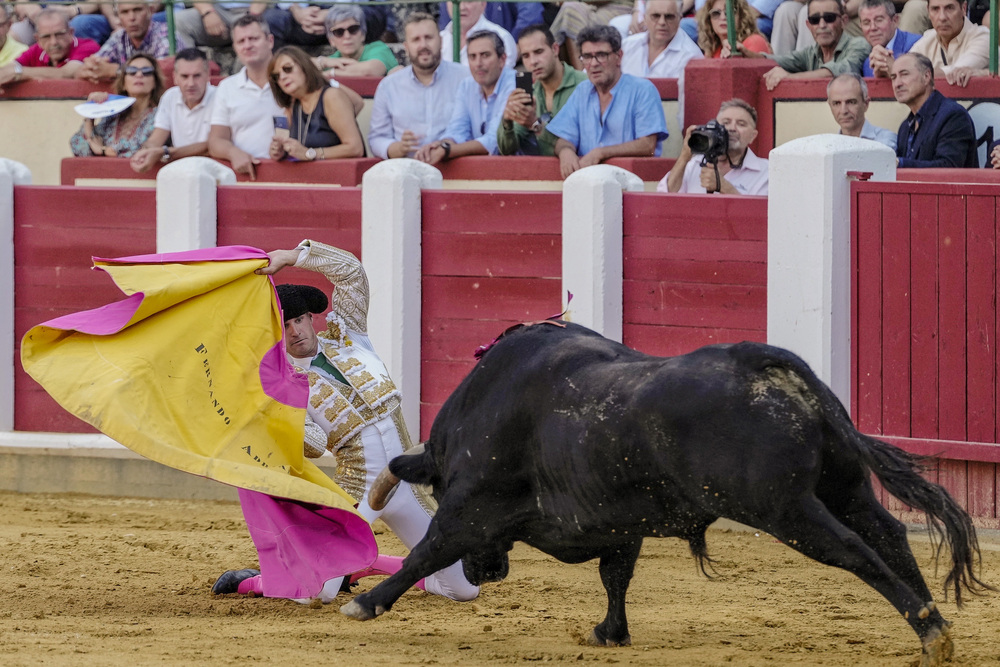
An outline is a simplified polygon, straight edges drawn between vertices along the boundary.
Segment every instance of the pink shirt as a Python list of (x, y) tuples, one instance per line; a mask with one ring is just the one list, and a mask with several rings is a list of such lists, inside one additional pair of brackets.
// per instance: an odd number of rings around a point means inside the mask
[(23, 66), (28, 67), (61, 67), (71, 61), (82, 61), (87, 57), (96, 53), (100, 47), (95, 41), (88, 39), (80, 39), (74, 38), (74, 42), (67, 57), (61, 62), (53, 64), (48, 55), (37, 43), (32, 45), (15, 60)]

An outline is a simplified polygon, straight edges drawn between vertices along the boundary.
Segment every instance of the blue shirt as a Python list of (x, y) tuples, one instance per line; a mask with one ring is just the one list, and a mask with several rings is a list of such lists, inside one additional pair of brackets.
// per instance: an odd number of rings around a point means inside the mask
[[(913, 46), (922, 36), (897, 29), (893, 37), (886, 46), (895, 59), (902, 55), (908, 53)], [(862, 68), (862, 75), (865, 77), (873, 77), (874, 73), (870, 63), (870, 56), (865, 59)]]
[(445, 135), (460, 143), (472, 140), (476, 140), (486, 148), (488, 154), (498, 155), (497, 133), (508, 97), (515, 87), (515, 75), (513, 70), (504, 68), (490, 95), (484, 98), (479, 84), (471, 76), (465, 79), (459, 84), (454, 107)]
[(620, 79), (611, 90), (612, 100), (602, 115), (597, 91), (589, 80), (580, 83), (558, 115), (547, 126), (548, 131), (574, 145), (579, 156), (585, 155), (595, 148), (613, 146), (651, 135), (658, 136), (654, 155), (659, 156), (661, 152), (662, 142), (668, 135), (662, 104), (658, 91), (650, 81), (622, 73)]
[(379, 83), (374, 96), (368, 139), (374, 155), (384, 159), (391, 144), (400, 140), (406, 130), (414, 131), (422, 145), (444, 138), (455, 104), (458, 88), (463, 79), (471, 79), (470, 68), (459, 63), (442, 61), (435, 71), (430, 85), (426, 86), (417, 79), (410, 65), (391, 74)]

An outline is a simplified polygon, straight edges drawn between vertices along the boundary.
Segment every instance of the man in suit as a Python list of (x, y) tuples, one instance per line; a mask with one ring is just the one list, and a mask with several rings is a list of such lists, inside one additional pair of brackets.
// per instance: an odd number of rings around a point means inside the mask
[(865, 38), (872, 47), (871, 55), (863, 62), (862, 73), (865, 77), (888, 78), (894, 58), (898, 57), (908, 52), (921, 36), (898, 29), (900, 19), (892, 0), (863, 0), (858, 12), (861, 27)]
[(934, 71), (930, 60), (923, 55), (911, 52), (895, 60), (890, 75), (896, 100), (910, 108), (910, 113), (900, 126), (897, 141), (897, 165), (901, 168), (978, 168), (974, 123), (965, 108), (934, 89)]

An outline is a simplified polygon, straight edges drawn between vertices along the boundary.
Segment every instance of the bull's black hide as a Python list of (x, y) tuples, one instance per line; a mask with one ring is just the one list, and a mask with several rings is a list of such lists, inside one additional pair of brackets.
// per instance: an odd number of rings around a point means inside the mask
[(421, 578), (462, 559), (467, 577), (474, 583), (503, 579), (507, 572), (507, 553), (515, 540), (523, 541), (567, 563), (600, 558), (599, 571), (608, 595), (608, 615), (593, 631), (592, 642), (613, 645), (629, 643), (624, 599), (643, 537), (685, 538), (704, 571), (707, 527), (721, 516), (761, 529), (814, 560), (853, 572), (889, 600), (923, 640), (926, 661), (933, 663), (950, 653), (947, 624), (936, 608), (909, 548), (904, 527), (881, 506), (873, 494), (870, 472), (897, 498), (926, 512), (951, 549), (951, 565), (945, 584), (961, 603), (961, 591), (984, 587), (972, 569), (979, 550), (970, 518), (941, 487), (923, 480), (918, 458), (856, 431), (841, 403), (800, 358), (785, 350), (755, 343), (710, 346), (676, 358), (650, 357), (574, 324), (538, 325), (519, 328), (502, 337), (447, 400), (436, 419), (423, 455), (395, 458), (389, 469), (405, 481), (432, 485), (440, 507), (423, 541), (414, 548), (400, 572), (343, 607), (343, 613), (366, 620), (387, 611), (399, 596)]

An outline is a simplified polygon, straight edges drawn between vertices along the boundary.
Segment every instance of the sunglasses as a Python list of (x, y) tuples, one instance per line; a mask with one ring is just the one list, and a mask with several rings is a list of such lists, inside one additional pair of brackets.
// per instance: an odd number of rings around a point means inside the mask
[(716, 20), (724, 16), (725, 12), (722, 10), (713, 10), (708, 14), (712, 20)]
[(295, 71), (295, 65), (291, 64), (286, 64), (280, 67), (280, 71), (276, 71), (271, 73), (271, 78), (276, 81), (280, 78), (280, 73), (290, 74)]
[(360, 32), (361, 28), (360, 24), (354, 24), (345, 28), (337, 28), (330, 30), (330, 34), (337, 38), (341, 38), (344, 36), (345, 32), (351, 35), (356, 35)]
[(607, 62), (612, 54), (611, 52), (604, 51), (580, 54), (580, 60), (585, 63), (589, 63), (595, 61), (602, 64)]
[(840, 18), (839, 14), (832, 12), (825, 12), (825, 13), (809, 15), (808, 18), (808, 22), (812, 25), (818, 25), (822, 21), (828, 24), (832, 24)]
[(140, 75), (144, 77), (149, 77), (153, 76), (155, 71), (154, 67), (149, 66), (143, 67), (129, 66), (125, 68), (125, 75)]

